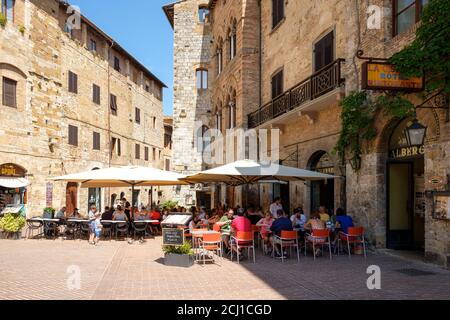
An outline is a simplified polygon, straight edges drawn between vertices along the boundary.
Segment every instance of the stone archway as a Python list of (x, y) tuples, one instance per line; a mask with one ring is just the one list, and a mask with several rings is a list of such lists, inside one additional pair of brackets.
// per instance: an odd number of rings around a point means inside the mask
[[(335, 182), (331, 181), (314, 181), (309, 184), (310, 194), (310, 208), (311, 212), (317, 211), (320, 206), (325, 206), (330, 213), (333, 213), (335, 209)], [(314, 152), (308, 161), (307, 168), (310, 170), (328, 174), (334, 174), (335, 170), (335, 166), (331, 159), (330, 155), (325, 150), (321, 150)]]

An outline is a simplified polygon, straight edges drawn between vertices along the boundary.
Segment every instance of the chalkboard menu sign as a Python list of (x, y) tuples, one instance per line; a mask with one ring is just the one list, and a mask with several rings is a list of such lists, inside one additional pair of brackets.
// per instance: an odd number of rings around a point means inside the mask
[(180, 246), (184, 245), (184, 230), (182, 229), (164, 229), (162, 230), (163, 238), (163, 245), (174, 246)]

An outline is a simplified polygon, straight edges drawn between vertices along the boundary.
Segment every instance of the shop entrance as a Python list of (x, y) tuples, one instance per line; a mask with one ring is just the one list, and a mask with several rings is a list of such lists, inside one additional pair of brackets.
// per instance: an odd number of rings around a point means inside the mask
[[(335, 195), (334, 181), (312, 181), (311, 184), (311, 188), (310, 192), (311, 196), (311, 212), (319, 211), (318, 210), (320, 206), (325, 206), (329, 213), (333, 213), (335, 208), (334, 207), (334, 193)], [(331, 160), (327, 152), (323, 151), (319, 151), (314, 154), (311, 158), (308, 166), (309, 170), (334, 175), (334, 165)]]
[(423, 146), (410, 146), (406, 140), (405, 130), (411, 123), (408, 119), (401, 122), (391, 137), (389, 158), (387, 166), (387, 247), (391, 249), (402, 250), (424, 250), (425, 226), (425, 203), (424, 158), (424, 150)]

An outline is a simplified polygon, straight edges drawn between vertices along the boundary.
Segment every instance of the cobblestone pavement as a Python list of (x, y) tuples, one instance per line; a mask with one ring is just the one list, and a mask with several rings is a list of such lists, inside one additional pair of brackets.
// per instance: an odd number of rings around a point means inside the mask
[[(220, 299), (230, 300), (241, 299), (440, 299), (450, 299), (450, 272), (435, 266), (403, 259), (384, 254), (370, 254), (366, 260), (361, 257), (333, 256), (332, 262), (325, 257), (321, 257), (314, 261), (312, 257), (302, 257), (299, 265), (293, 258), (284, 263), (258, 254), (256, 265), (248, 259), (239, 265), (226, 259), (218, 260), (217, 264), (197, 265), (187, 269), (164, 266), (161, 249), (161, 238), (148, 240), (145, 244), (120, 242), (103, 242), (97, 247), (89, 246), (85, 241), (40, 240), (0, 241), (0, 299), (179, 299), (183, 300)], [(369, 265), (378, 265), (381, 269), (381, 290), (368, 290), (366, 284), (368, 276), (366, 270)], [(78, 266), (81, 273), (81, 289), (70, 290), (67, 284), (71, 275), (69, 266)], [(414, 276), (397, 272), (403, 269), (415, 269), (432, 273), (427, 275)]]

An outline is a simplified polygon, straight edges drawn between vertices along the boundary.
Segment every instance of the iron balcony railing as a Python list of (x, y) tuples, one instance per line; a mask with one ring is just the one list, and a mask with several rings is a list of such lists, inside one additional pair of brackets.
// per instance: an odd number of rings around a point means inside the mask
[(346, 81), (341, 76), (341, 64), (346, 60), (342, 59), (337, 59), (332, 63), (321, 69), (309, 77), (261, 107), (256, 111), (248, 115), (248, 122), (249, 128), (255, 128), (288, 112), (302, 105), (308, 101), (311, 101), (341, 86)]

